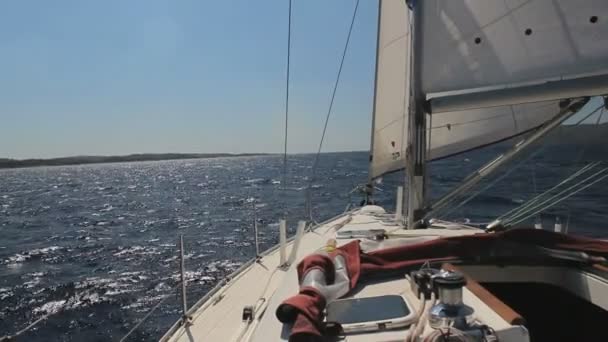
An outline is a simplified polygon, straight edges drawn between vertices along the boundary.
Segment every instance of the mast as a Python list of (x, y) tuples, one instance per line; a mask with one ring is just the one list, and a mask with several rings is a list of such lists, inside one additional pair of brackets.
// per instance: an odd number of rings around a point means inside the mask
[(417, 2), (412, 2), (413, 10), (411, 29), (411, 54), (410, 73), (411, 81), (410, 85), (411, 93), (408, 140), (406, 160), (406, 177), (408, 186), (407, 229), (414, 229), (417, 222), (423, 218), (426, 198), (426, 154), (427, 150), (426, 127), (426, 113), (423, 106), (425, 100), (425, 96), (421, 89), (421, 74), (422, 70), (420, 66), (422, 47), (421, 49), (422, 18), (421, 12), (422, 6)]

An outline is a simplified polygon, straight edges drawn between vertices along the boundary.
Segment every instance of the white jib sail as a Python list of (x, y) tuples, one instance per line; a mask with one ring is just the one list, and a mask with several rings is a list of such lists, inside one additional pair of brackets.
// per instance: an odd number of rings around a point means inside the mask
[(407, 143), (407, 115), (409, 99), (409, 76), (410, 44), (409, 10), (404, 1), (381, 0), (379, 9), (378, 40), (375, 93), (370, 174), (370, 178), (375, 178), (387, 173), (403, 168), (405, 161), (405, 151)]

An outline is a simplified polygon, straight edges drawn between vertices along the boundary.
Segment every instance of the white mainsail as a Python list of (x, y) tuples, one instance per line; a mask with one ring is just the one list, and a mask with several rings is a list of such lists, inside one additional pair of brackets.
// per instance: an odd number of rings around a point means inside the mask
[(559, 104), (554, 101), (542, 102), (462, 111), (441, 113), (429, 115), (427, 121), (427, 127), (432, 127), (427, 135), (428, 139), (429, 152), (427, 156), (428, 161), (443, 158), (501, 141), (524, 133), (541, 125), (555, 116), (559, 111)]
[(370, 170), (369, 174), (372, 179), (389, 172), (402, 169), (405, 162), (405, 151), (407, 143), (407, 134), (409, 99), (410, 38), (409, 11), (404, 1), (380, 1), (378, 31), (376, 77), (371, 156)]
[(422, 10), (422, 57), (420, 63), (422, 70), (421, 88), (425, 94), (488, 87), (540, 82), (600, 74), (608, 72), (608, 27), (607, 23), (608, 1), (604, 0), (446, 0), (427, 0), (415, 2)]
[[(423, 69), (419, 86), (428, 98), (483, 89), (490, 89), (581, 76), (600, 75), (608, 70), (608, 26), (606, 20), (608, 1), (600, 0), (569, 1), (563, 0), (426, 0), (414, 2), (416, 6), (422, 6), (420, 13), (422, 55), (418, 65)], [(374, 178), (404, 168), (407, 139), (410, 85), (410, 11), (404, 1), (380, 0), (380, 6), (376, 80), (370, 177)], [(427, 114), (427, 160), (439, 159), (501, 141), (534, 129), (553, 118), (560, 111), (556, 95), (555, 100), (529, 103), (508, 102), (500, 106)]]

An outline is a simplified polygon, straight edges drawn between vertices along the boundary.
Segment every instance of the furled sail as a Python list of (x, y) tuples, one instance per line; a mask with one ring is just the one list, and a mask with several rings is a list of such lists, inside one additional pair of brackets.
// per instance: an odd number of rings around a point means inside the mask
[[(433, 97), (491, 88), (495, 89), (582, 76), (603, 75), (608, 68), (608, 1), (602, 0), (449, 0), (427, 0), (414, 2), (414, 6), (421, 6), (419, 22), (422, 51), (418, 67), (422, 68), (420, 88), (428, 97)], [(375, 178), (386, 173), (405, 168), (410, 80), (410, 11), (403, 1), (383, 0), (380, 6), (375, 96), (370, 177)], [(526, 103), (510, 102), (506, 105), (492, 107), (427, 114), (427, 160), (433, 160), (446, 157), (498, 142), (529, 131), (552, 119), (560, 110), (557, 100)]]
[(518, 84), (526, 84), (584, 76), (606, 74), (608, 70), (608, 0), (470, 0), (426, 0), (415, 2), (421, 7), (422, 37), (422, 56), (421, 60), (422, 74), (421, 87), (425, 94)]
[(410, 38), (409, 11), (404, 1), (381, 0), (379, 8), (376, 75), (371, 156), (370, 170), (369, 174), (372, 179), (387, 173), (403, 168), (407, 141), (407, 115), (409, 99)]

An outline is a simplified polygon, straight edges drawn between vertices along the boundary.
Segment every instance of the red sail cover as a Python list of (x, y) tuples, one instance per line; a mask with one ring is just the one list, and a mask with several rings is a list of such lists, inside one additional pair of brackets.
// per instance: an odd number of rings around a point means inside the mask
[[(359, 279), (391, 271), (401, 271), (427, 262), (444, 261), (458, 259), (464, 260), (477, 258), (481, 255), (486, 255), (507, 243), (532, 247), (536, 246), (560, 250), (583, 252), (596, 256), (608, 257), (608, 241), (566, 235), (538, 229), (514, 229), (499, 233), (486, 233), (464, 236), (441, 238), (417, 244), (391, 248), (368, 253), (361, 252), (358, 241), (353, 241), (338, 248), (328, 256), (316, 254), (311, 255), (302, 260), (298, 266), (298, 276), (300, 281), (307, 272), (314, 268), (320, 269), (325, 273), (328, 286), (334, 281), (334, 264), (331, 258), (340, 253), (345, 259), (350, 280), (350, 289), (354, 288)], [(298, 294), (285, 300), (277, 309), (276, 316), (282, 323), (294, 323), (289, 339), (290, 342), (307, 341), (324, 341), (323, 311), (326, 304), (325, 299), (319, 291), (312, 287), (303, 287)]]

